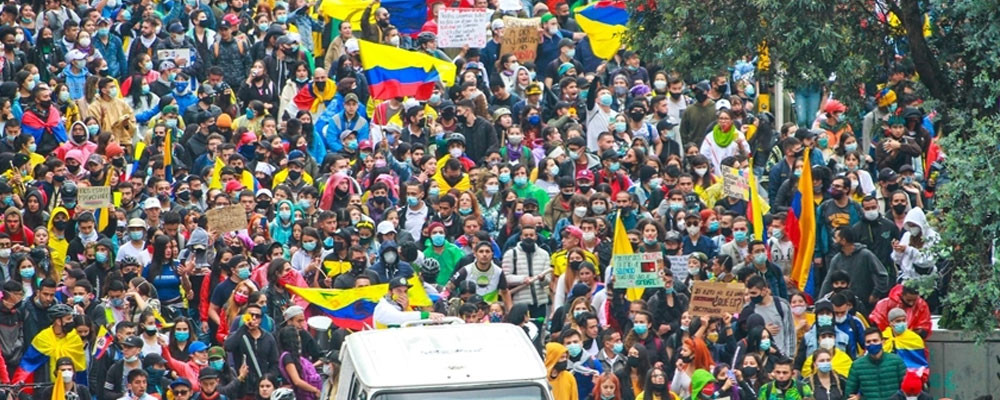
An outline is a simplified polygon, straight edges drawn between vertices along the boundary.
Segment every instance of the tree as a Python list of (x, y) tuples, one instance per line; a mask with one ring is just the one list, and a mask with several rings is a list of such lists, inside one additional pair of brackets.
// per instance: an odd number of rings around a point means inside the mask
[[(849, 114), (858, 119), (877, 84), (886, 82), (887, 72), (899, 52), (913, 65), (926, 96), (924, 109), (938, 111), (938, 143), (947, 156), (937, 195), (937, 209), (931, 217), (942, 238), (938, 250), (942, 261), (949, 266), (942, 325), (982, 334), (998, 326), (994, 314), (1000, 315), (1000, 266), (992, 262), (1000, 231), (1000, 186), (994, 184), (1000, 171), (1000, 114), (1000, 9), (990, 2), (935, 0), (897, 0), (877, 1), (855, 0), (760, 0), (740, 1), (658, 0), (653, 8), (649, 3), (634, 2), (627, 43), (647, 60), (665, 68), (682, 72), (686, 78), (704, 79), (742, 59), (755, 57), (760, 44), (767, 43), (771, 59), (779, 65), (787, 86), (792, 89), (825, 82), (832, 72), (840, 78), (828, 88), (854, 111)], [(925, 17), (930, 15), (930, 35), (925, 35)], [(890, 14), (898, 17), (899, 25), (890, 24)]]

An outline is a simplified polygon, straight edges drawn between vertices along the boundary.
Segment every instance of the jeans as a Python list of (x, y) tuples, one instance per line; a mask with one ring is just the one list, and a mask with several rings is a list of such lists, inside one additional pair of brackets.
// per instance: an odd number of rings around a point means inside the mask
[(821, 89), (818, 85), (809, 85), (795, 91), (795, 102), (797, 122), (798, 127), (811, 127), (817, 113), (821, 99), (822, 94)]

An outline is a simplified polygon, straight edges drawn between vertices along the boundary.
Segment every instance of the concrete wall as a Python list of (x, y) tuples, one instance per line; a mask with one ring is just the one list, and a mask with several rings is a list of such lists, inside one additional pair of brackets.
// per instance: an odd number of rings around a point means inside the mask
[(979, 345), (973, 338), (958, 331), (934, 330), (933, 334), (925, 343), (929, 350), (931, 375), (929, 383), (930, 387), (930, 394), (936, 398), (946, 397), (955, 400), (972, 400), (985, 395), (997, 396), (1000, 392), (1000, 333), (995, 333)]

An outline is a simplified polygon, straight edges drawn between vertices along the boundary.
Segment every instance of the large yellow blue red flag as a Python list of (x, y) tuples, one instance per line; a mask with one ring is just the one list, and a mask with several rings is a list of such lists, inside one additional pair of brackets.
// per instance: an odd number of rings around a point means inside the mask
[(598, 57), (602, 59), (611, 59), (621, 47), (629, 16), (624, 0), (603, 0), (575, 8), (575, 18), (580, 27), (587, 35), (594, 53)]
[[(319, 308), (330, 316), (334, 324), (340, 327), (353, 330), (362, 330), (366, 328), (374, 327), (373, 318), (374, 309), (379, 300), (389, 292), (388, 283), (349, 289), (326, 289), (298, 287), (289, 285), (285, 287), (294, 294), (311, 304)], [(410, 287), (408, 294), (410, 305), (416, 307), (430, 307), (433, 303), (432, 298), (428, 295), (418, 277), (415, 276), (409, 279)]]
[[(755, 239), (763, 241), (764, 235), (763, 216), (767, 211), (760, 195), (758, 185), (754, 174), (751, 168), (747, 168), (750, 204), (749, 217), (752, 221)], [(753, 165), (752, 157), (749, 162), (749, 165)]]
[(804, 154), (802, 171), (798, 181), (796, 191), (793, 196), (792, 206), (787, 215), (786, 230), (795, 247), (795, 253), (790, 276), (800, 290), (804, 290), (811, 276), (811, 268), (815, 247), (816, 223), (812, 173), (808, 150)]
[(400, 97), (413, 97), (419, 100), (426, 100), (431, 96), (436, 82), (440, 80), (447, 86), (452, 85), (455, 79), (456, 67), (453, 63), (439, 59), (423, 53), (405, 50), (390, 46), (359, 40), (360, 55), (372, 98), (384, 100)]

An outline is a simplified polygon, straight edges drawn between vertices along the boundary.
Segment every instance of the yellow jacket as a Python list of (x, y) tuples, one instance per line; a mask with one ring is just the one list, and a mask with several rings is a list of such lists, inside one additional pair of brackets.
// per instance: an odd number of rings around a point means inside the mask
[(63, 207), (55, 207), (48, 222), (49, 238), (48, 245), (55, 273), (54, 277), (61, 277), (68, 251), (69, 241), (64, 237), (61, 238), (53, 234), (53, 224), (55, 217), (59, 214), (64, 214), (69, 217), (68, 211)]
[[(565, 272), (568, 265), (567, 250), (559, 250), (551, 255), (551, 262), (553, 269), (553, 275), (557, 277), (562, 275)], [(594, 265), (598, 275), (600, 274), (599, 263), (596, 255), (584, 249), (585, 259)]]

